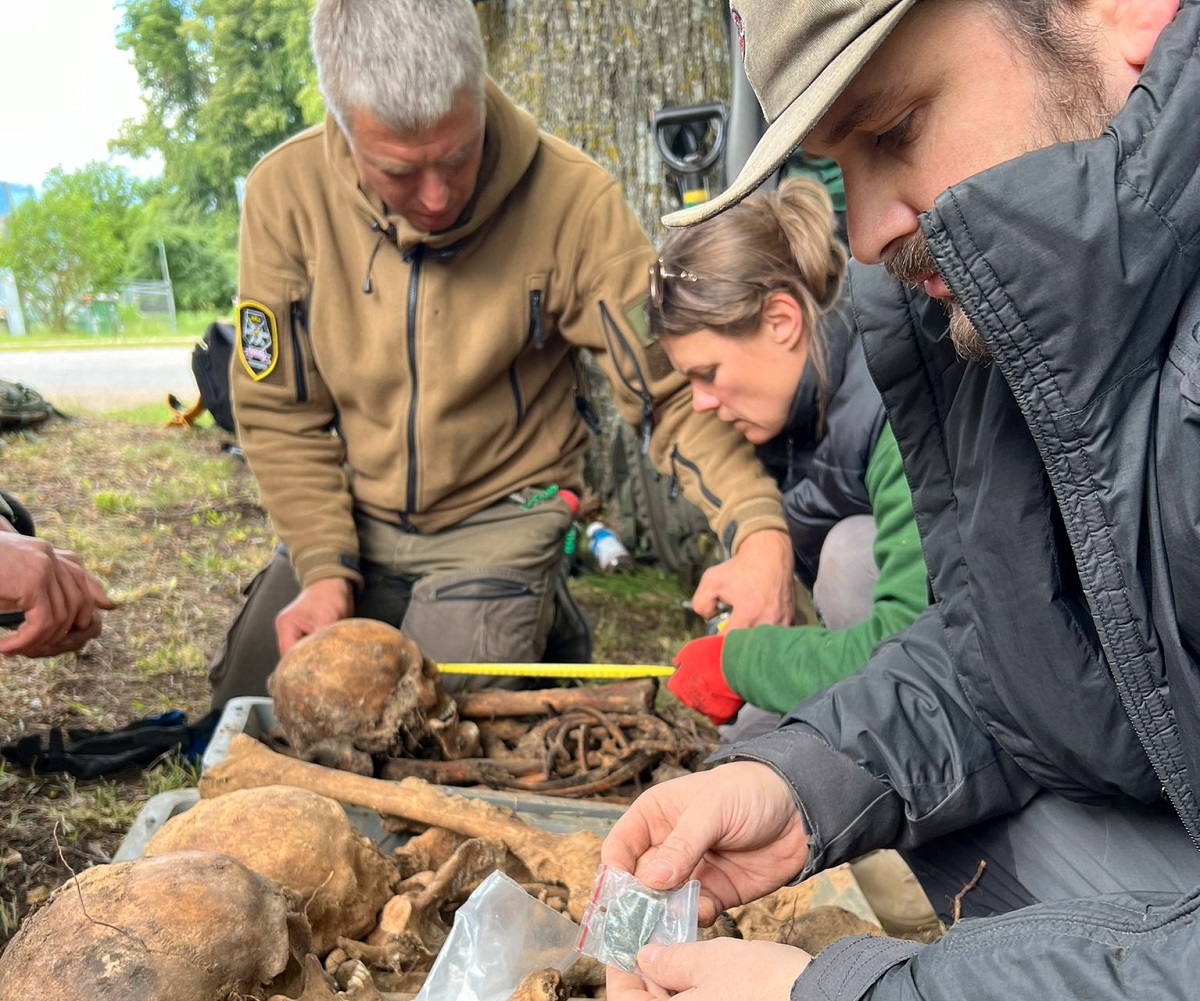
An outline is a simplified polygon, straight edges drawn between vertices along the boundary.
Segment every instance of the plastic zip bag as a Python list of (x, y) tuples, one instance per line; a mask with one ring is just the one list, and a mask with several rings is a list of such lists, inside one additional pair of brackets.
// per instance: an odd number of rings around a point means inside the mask
[(553, 967), (563, 973), (578, 957), (575, 949), (579, 928), (573, 921), (527, 893), (519, 884), (498, 870), (481, 882), (455, 914), (451, 931), (415, 1001), (507, 1001), (527, 974), (536, 970)]
[(646, 944), (668, 945), (696, 941), (698, 920), (699, 881), (692, 880), (676, 891), (659, 891), (647, 887), (629, 873), (601, 865), (582, 921), (576, 948), (578, 952), (630, 972), (638, 972), (636, 959), (638, 950)]

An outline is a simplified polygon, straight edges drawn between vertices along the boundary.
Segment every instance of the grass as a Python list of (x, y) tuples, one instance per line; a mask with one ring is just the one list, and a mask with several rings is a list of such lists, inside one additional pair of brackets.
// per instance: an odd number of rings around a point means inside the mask
[(572, 592), (587, 611), (592, 622), (594, 638), (593, 658), (599, 663), (637, 663), (668, 664), (676, 651), (690, 639), (703, 634), (703, 623), (682, 604), (691, 595), (675, 577), (650, 567), (638, 567), (633, 572), (617, 574), (588, 573), (573, 579), (571, 585)]
[[(5, 940), (15, 933), (21, 920), (21, 912), (16, 900), (0, 899), (0, 938)], [(0, 878), (2, 878), (4, 866), (0, 860)]]
[(178, 637), (171, 637), (166, 642), (158, 644), (147, 654), (136, 659), (134, 663), (134, 669), (149, 679), (181, 670), (191, 674), (202, 672), (208, 661), (206, 653), (198, 647)]
[[(95, 415), (43, 425), (32, 435), (2, 434), (4, 481), (30, 507), (44, 539), (79, 554), (120, 606), (105, 615), (104, 634), (82, 653), (35, 661), (8, 657), (0, 670), (0, 744), (56, 726), (109, 730), (169, 708), (183, 708), (194, 721), (208, 709), (207, 663), (241, 603), (240, 587), (268, 558), (275, 543), (245, 464), (221, 450), (226, 437), (213, 427), (166, 428), (163, 406), (123, 416)], [(193, 769), (171, 759), (150, 768), (127, 770), (105, 779), (71, 779), (0, 769), (0, 947), (32, 904), (75, 872), (111, 857), (147, 797), (196, 781)]]
[(579, 587), (586, 591), (591, 591), (617, 600), (633, 602), (645, 602), (658, 607), (682, 607), (682, 602), (690, 598), (690, 590), (685, 590), (676, 577), (651, 567), (637, 567), (634, 571), (618, 573), (590, 573), (583, 577)]
[[(168, 424), (169, 411), (164, 402), (143, 403), (131, 408), (107, 410), (103, 413), (105, 417), (131, 423), (152, 425), (162, 427)], [(195, 422), (194, 427), (204, 429), (216, 427), (211, 416), (206, 410)], [(179, 433), (186, 433), (186, 429), (180, 428)]]
[(93, 501), (98, 511), (102, 514), (114, 514), (134, 510), (135, 501), (131, 494), (124, 492), (108, 490), (101, 490), (93, 493)]
[(165, 320), (143, 317), (127, 323), (121, 331), (113, 333), (61, 332), (35, 330), (22, 335), (0, 334), (0, 352), (20, 350), (68, 350), (82, 348), (123, 347), (184, 344), (198, 340), (209, 323), (218, 317), (217, 311), (182, 311), (177, 313), (175, 331), (171, 331)]
[[(121, 412), (50, 422), (28, 437), (18, 433), (0, 435), (4, 482), (30, 506), (43, 538), (76, 552), (102, 580), (120, 607), (106, 614), (104, 634), (82, 653), (37, 661), (9, 657), (0, 668), (0, 745), (56, 726), (111, 729), (171, 708), (183, 708), (194, 721), (208, 710), (207, 664), (241, 604), (241, 587), (268, 559), (276, 542), (245, 463), (221, 449), (229, 437), (205, 421), (195, 428), (167, 427), (165, 406), (151, 405)], [(160, 792), (195, 784), (195, 767), (170, 757), (147, 769), (130, 769), (105, 779), (71, 779), (0, 768), (0, 949), (32, 905), (76, 872), (112, 857), (145, 800)], [(679, 646), (703, 630), (681, 605), (691, 592), (672, 576), (641, 565), (629, 574), (587, 573), (571, 579), (571, 588), (594, 625), (594, 659), (611, 663), (667, 663)]]

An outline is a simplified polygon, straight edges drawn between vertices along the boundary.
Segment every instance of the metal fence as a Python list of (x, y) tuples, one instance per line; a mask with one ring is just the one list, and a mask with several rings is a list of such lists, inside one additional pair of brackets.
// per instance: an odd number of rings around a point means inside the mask
[(122, 306), (133, 307), (140, 316), (165, 319), (173, 332), (177, 329), (174, 297), (171, 283), (167, 281), (138, 280), (123, 282), (119, 288), (119, 301)]

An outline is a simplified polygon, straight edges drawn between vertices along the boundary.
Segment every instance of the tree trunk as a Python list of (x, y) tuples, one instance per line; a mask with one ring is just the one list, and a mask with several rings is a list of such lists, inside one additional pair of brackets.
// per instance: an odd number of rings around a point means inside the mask
[[(489, 71), (508, 95), (532, 114), (541, 127), (587, 152), (614, 176), (650, 238), (658, 245), (664, 233), (659, 218), (680, 205), (667, 183), (648, 120), (653, 113), (669, 105), (682, 106), (727, 99), (731, 86), (724, 3), (712, 0), (485, 0), (477, 5), (488, 57)], [(588, 482), (602, 499), (608, 492), (610, 434), (597, 438), (589, 456)], [(604, 379), (589, 365), (592, 398), (606, 429), (617, 419)]]
[(529, 110), (543, 128), (583, 149), (613, 174), (652, 239), (661, 238), (660, 215), (677, 207), (663, 182), (663, 169), (649, 127), (648, 116), (669, 104), (686, 105), (728, 98), (730, 87), (729, 57), (723, 5), (715, 0), (675, 0), (669, 3), (646, 0), (485, 0), (477, 5), (487, 50), (490, 73), (516, 102)]

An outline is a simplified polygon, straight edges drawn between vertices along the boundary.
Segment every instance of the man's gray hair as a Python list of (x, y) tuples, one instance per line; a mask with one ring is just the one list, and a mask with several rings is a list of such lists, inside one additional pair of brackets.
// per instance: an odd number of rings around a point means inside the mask
[(472, 0), (317, 0), (311, 23), (311, 40), (320, 90), (328, 108), (346, 132), (355, 111), (365, 112), (396, 132), (407, 133), (424, 130), (444, 119), (463, 92), (483, 100), (486, 59), (478, 20)]

